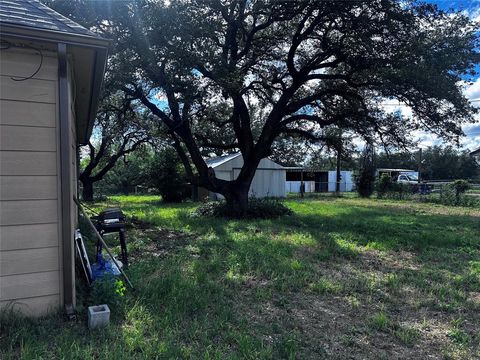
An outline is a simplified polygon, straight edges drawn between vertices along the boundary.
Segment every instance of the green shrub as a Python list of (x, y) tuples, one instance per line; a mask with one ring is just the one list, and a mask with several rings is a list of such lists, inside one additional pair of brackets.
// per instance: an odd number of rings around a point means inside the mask
[(359, 176), (356, 177), (356, 185), (357, 193), (358, 193), (360, 197), (369, 197), (373, 194), (374, 190), (374, 186), (375, 180), (373, 175), (369, 174), (366, 172), (361, 172)]
[(361, 157), (360, 162), (360, 169), (359, 173), (355, 178), (356, 185), (356, 189), (360, 197), (369, 197), (373, 194), (375, 185), (375, 175), (374, 154), (374, 150), (372, 145), (367, 145), (364, 150)]
[(388, 174), (382, 174), (382, 175), (375, 184), (375, 186), (377, 193), (377, 197), (379, 198), (383, 198), (388, 192), (392, 191), (393, 186), (394, 184), (391, 178)]
[(470, 184), (465, 180), (455, 180), (455, 181), (447, 185), (450, 187), (454, 190), (457, 197), (464, 193), (468, 190), (470, 189)]
[(167, 148), (157, 153), (156, 153), (148, 171), (148, 185), (156, 189), (160, 194), (164, 202), (180, 202), (190, 196), (191, 189), (184, 169), (178, 156), (175, 150), (171, 148)]
[(92, 285), (89, 299), (90, 305), (106, 304), (112, 309), (118, 306), (121, 302), (125, 295), (126, 289), (125, 285), (123, 281), (117, 277), (105, 275), (105, 277), (95, 280)]
[[(256, 198), (249, 198), (247, 213), (241, 217), (248, 218), (274, 218), (286, 215), (290, 215), (293, 214), (292, 210), (287, 207), (279, 200), (270, 198), (264, 198), (260, 199)], [(234, 212), (230, 206), (229, 207), (225, 201), (216, 201), (212, 202), (207, 202), (201, 205), (193, 212), (193, 216), (219, 217), (234, 218), (238, 217), (238, 213)]]
[(471, 197), (465, 196), (464, 193), (470, 188), (470, 184), (465, 180), (457, 180), (453, 182), (446, 185), (441, 189), (440, 196), (440, 203), (445, 205), (462, 206), (478, 206), (478, 201)]
[(383, 174), (379, 180), (375, 183), (375, 187), (377, 194), (378, 199), (385, 198), (398, 200), (402, 200), (407, 198), (414, 193), (418, 192), (418, 185), (414, 184), (406, 184), (394, 182), (389, 175)]

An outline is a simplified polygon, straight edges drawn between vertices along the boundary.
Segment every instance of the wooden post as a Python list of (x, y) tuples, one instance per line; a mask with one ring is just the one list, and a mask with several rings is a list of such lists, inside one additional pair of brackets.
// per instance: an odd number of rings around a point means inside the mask
[(302, 198), (304, 197), (305, 187), (304, 183), (303, 168), (301, 170), (301, 181), (300, 190), (300, 194)]
[(419, 154), (418, 171), (418, 181), (420, 184), (421, 180), (421, 176), (422, 160), (422, 148), (419, 148)]
[(339, 195), (340, 191), (341, 173), (341, 153), (340, 146), (337, 150), (336, 169), (336, 178), (335, 191), (337, 196)]

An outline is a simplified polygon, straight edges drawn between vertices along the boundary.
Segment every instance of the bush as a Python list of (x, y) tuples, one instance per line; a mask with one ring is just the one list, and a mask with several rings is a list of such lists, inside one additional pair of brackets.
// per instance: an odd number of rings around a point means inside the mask
[(385, 197), (385, 195), (393, 190), (393, 186), (394, 184), (391, 178), (388, 174), (383, 174), (380, 178), (376, 183), (375, 186), (377, 193), (377, 198), (381, 198)]
[(90, 293), (89, 301), (91, 305), (95, 305), (106, 304), (112, 309), (116, 308), (121, 302), (125, 295), (126, 289), (124, 282), (120, 278), (109, 275), (105, 275), (103, 278), (95, 280), (92, 285)]
[(156, 189), (160, 194), (164, 202), (180, 202), (189, 197), (191, 188), (188, 182), (185, 171), (175, 150), (171, 148), (167, 148), (156, 154), (152, 162), (148, 171), (149, 184), (148, 185)]
[[(276, 199), (268, 198), (260, 199), (256, 198), (249, 199), (247, 213), (241, 217), (248, 218), (275, 218), (286, 215), (291, 215), (293, 214), (292, 210), (287, 207), (280, 201)], [(237, 218), (239, 214), (235, 212), (230, 208), (225, 201), (215, 201), (213, 202), (207, 202), (201, 205), (193, 212), (193, 216), (216, 217)]]
[(418, 185), (414, 184), (404, 184), (392, 181), (391, 177), (387, 174), (383, 174), (379, 180), (375, 183), (375, 187), (378, 199), (385, 198), (400, 200), (404, 199), (417, 192), (418, 192)]
[(468, 206), (474, 206), (478, 204), (476, 200), (472, 198), (464, 196), (464, 193), (470, 188), (470, 184), (465, 180), (457, 180), (448, 184), (443, 187), (440, 193), (440, 202), (445, 205)]
[(369, 197), (373, 194), (375, 182), (374, 150), (372, 145), (367, 145), (364, 150), (360, 162), (360, 171), (358, 175), (355, 179), (356, 183), (356, 188), (359, 196), (364, 197)]
[(457, 197), (469, 190), (471, 186), (470, 185), (467, 180), (456, 180), (452, 183), (448, 184), (448, 186), (450, 186), (454, 190)]
[(367, 170), (362, 169), (360, 173), (356, 178), (356, 189), (360, 197), (369, 197), (373, 194), (374, 190), (375, 180), (374, 174), (370, 172)]

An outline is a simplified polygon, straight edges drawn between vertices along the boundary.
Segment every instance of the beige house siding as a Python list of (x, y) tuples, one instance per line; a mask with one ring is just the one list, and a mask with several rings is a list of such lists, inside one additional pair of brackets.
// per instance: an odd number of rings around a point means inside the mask
[(43, 51), (43, 65), (33, 79), (22, 81), (14, 81), (30, 75), (34, 72), (40, 61), (40, 56), (36, 51), (11, 48), (1, 52), (0, 63), (0, 238), (0, 307), (11, 306), (27, 313), (40, 314), (62, 306), (62, 275), (60, 229), (60, 186), (59, 137), (57, 93), (57, 58), (55, 53)]

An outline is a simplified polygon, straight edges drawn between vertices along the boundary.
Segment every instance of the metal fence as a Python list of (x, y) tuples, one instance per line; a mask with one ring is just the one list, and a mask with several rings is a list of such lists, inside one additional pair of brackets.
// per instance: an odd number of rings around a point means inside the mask
[[(406, 193), (410, 193), (423, 195), (434, 194), (439, 194), (443, 192), (450, 183), (454, 182), (451, 180), (436, 180), (432, 181), (426, 181), (419, 184), (405, 184), (402, 191)], [(336, 182), (326, 182), (304, 181), (304, 193), (329, 193), (336, 192)], [(286, 193), (301, 193), (302, 181), (286, 181), (285, 185)], [(348, 182), (340, 181), (340, 192), (355, 192), (356, 187), (354, 182)], [(467, 192), (468, 195), (479, 196), (480, 198), (480, 183), (471, 183), (470, 188)]]
[[(424, 183), (429, 189), (431, 193), (440, 193), (445, 190), (446, 187), (454, 181), (450, 180), (430, 180), (432, 181), (428, 181), (424, 182)], [(467, 192), (467, 194), (479, 194), (480, 196), (480, 183), (470, 183), (469, 185), (470, 189)]]
[[(151, 189), (141, 185), (131, 186), (125, 186), (123, 187), (119, 186), (115, 186), (104, 184), (101, 181), (94, 184), (94, 195), (97, 199), (97, 197), (103, 197), (113, 195), (133, 195), (150, 194), (155, 192)], [(82, 197), (83, 187), (79, 181), (78, 191), (81, 198)]]

